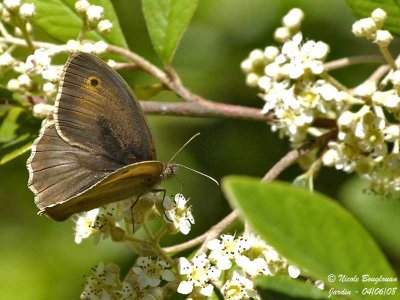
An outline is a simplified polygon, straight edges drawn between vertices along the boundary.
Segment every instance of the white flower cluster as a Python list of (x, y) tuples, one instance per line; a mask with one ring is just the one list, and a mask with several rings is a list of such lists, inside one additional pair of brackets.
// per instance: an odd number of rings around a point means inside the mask
[(169, 264), (164, 261), (159, 259), (155, 260), (149, 257), (139, 257), (135, 266), (129, 272), (122, 282), (120, 279), (118, 266), (111, 264), (105, 265), (101, 263), (92, 270), (94, 274), (88, 278), (80, 299), (84, 300), (105, 299), (111, 299), (130, 300), (135, 299), (154, 300), (163, 298), (163, 290), (160, 284), (170, 282), (176, 280), (174, 273), (169, 268)]
[(361, 19), (357, 21), (353, 24), (352, 29), (353, 34), (357, 37), (364, 37), (375, 42), (377, 44), (382, 47), (386, 47), (390, 44), (393, 39), (393, 37), (389, 31), (381, 29), (387, 17), (386, 12), (379, 8), (372, 12), (371, 17)]
[(214, 286), (218, 287), (226, 299), (259, 299), (254, 286), (254, 279), (260, 275), (273, 275), (277, 272), (285, 272), (293, 278), (297, 278), (300, 274), (300, 270), (294, 266), (288, 264), (288, 262), (278, 254), (275, 250), (260, 239), (252, 235), (246, 237), (242, 236), (236, 238), (231, 235), (222, 235), (219, 239), (215, 239), (208, 242), (207, 246), (209, 250), (209, 254), (199, 253), (192, 259), (180, 258), (179, 263), (178, 272), (185, 278), (180, 282), (177, 292), (195, 297), (199, 295), (209, 297), (213, 291)]
[(106, 238), (110, 236), (114, 241), (125, 241), (128, 235), (132, 235), (133, 233), (122, 228), (133, 228), (136, 230), (146, 221), (148, 217), (154, 217), (159, 219), (163, 219), (170, 233), (175, 233), (180, 232), (183, 234), (188, 234), (191, 228), (191, 224), (194, 224), (194, 219), (191, 213), (191, 208), (186, 205), (187, 201), (182, 194), (175, 195), (172, 200), (168, 197), (161, 197), (160, 193), (149, 193), (140, 197), (136, 204), (134, 200), (126, 200), (108, 204), (106, 205), (81, 214), (77, 217), (75, 228), (75, 242), (79, 244), (82, 240), (90, 237), (94, 238), (95, 242), (99, 241), (101, 237)]
[[(241, 67), (246, 75), (246, 81), (249, 86), (259, 88), (261, 98), (265, 101), (262, 113), (273, 115), (272, 130), (279, 131), (281, 136), (287, 136), (295, 147), (304, 144), (310, 137), (318, 137), (336, 127), (338, 131), (337, 140), (329, 142), (327, 151), (323, 152), (322, 161), (325, 166), (333, 166), (346, 172), (356, 172), (368, 178), (374, 191), (384, 195), (400, 189), (400, 175), (396, 168), (400, 160), (399, 152), (400, 126), (399, 122), (400, 100), (400, 73), (397, 69), (391, 70), (383, 84), (367, 81), (352, 90), (348, 90), (326, 73), (324, 65), (330, 47), (323, 42), (310, 40), (303, 42), (300, 26), (304, 14), (298, 9), (293, 9), (282, 19), (283, 27), (278, 28), (275, 37), (282, 44), (280, 47), (268, 46), (264, 50), (256, 49), (242, 62)], [(385, 58), (391, 60), (387, 48), (392, 39), (389, 32), (381, 29), (386, 18), (386, 13), (381, 9), (377, 9), (372, 12), (371, 17), (359, 20), (353, 25), (353, 33), (359, 37), (364, 37), (377, 43)], [(329, 121), (337, 126), (320, 127), (319, 120)]]
[(108, 33), (112, 30), (113, 25), (110, 20), (104, 19), (104, 8), (100, 6), (95, 5), (91, 5), (88, 0), (80, 0), (75, 3), (75, 8), (76, 10), (86, 22), (86, 25), (90, 28), (97, 30), (100, 33)]
[(315, 119), (327, 115), (331, 116), (332, 112), (340, 111), (346, 108), (346, 94), (342, 93), (331, 83), (323, 78), (325, 60), (329, 51), (329, 46), (323, 42), (310, 40), (303, 42), (302, 34), (298, 31), (303, 17), (302, 11), (298, 9), (292, 9), (283, 19), (284, 27), (278, 28), (277, 32), (285, 28), (287, 33), (284, 37), (280, 34), (276, 33), (275, 36), (279, 36), (278, 41), (283, 43), (281, 47), (267, 46), (264, 50), (258, 49), (252, 51), (249, 56), (241, 64), (241, 68), (246, 74), (246, 81), (249, 86), (256, 87), (260, 90), (262, 99), (266, 101), (262, 113), (273, 113), (276, 120), (271, 127), (275, 131), (279, 130), (281, 136), (288, 136), (291, 142), (297, 145), (305, 141), (310, 128)]

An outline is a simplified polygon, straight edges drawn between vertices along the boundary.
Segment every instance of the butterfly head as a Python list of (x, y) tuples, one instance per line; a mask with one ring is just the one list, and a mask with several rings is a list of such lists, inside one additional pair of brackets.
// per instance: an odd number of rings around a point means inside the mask
[(162, 180), (170, 178), (176, 175), (178, 170), (178, 165), (174, 163), (165, 163), (163, 167), (163, 171), (161, 175)]

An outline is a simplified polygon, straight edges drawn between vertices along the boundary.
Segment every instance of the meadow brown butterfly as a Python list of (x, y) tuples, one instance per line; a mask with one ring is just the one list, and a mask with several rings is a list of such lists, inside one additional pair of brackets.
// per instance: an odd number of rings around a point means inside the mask
[(57, 221), (61, 221), (76, 213), (90, 210), (105, 204), (140, 195), (150, 190), (161, 181), (165, 173), (172, 174), (171, 168), (156, 160), (156, 152), (151, 134), (143, 113), (132, 91), (120, 75), (98, 58), (90, 54), (77, 52), (71, 55), (64, 68), (56, 101), (53, 120), (47, 121), (33, 145), (27, 164), (29, 175), (28, 185), (35, 195), (35, 203), (40, 210), (39, 214), (44, 214)]

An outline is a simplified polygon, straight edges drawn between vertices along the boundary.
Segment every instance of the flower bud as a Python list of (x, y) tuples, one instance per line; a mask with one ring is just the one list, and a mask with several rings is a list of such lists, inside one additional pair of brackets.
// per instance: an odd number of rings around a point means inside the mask
[(86, 13), (89, 23), (96, 23), (100, 21), (103, 17), (104, 15), (104, 11), (103, 7), (94, 5), (91, 5), (87, 8)]
[(19, 13), (21, 17), (21, 18), (25, 19), (29, 19), (33, 17), (35, 14), (35, 5), (32, 3), (24, 3), (19, 9)]
[(101, 20), (97, 26), (97, 31), (101, 33), (107, 33), (111, 32), (113, 25), (110, 21), (111, 20)]
[(386, 47), (390, 44), (393, 39), (393, 37), (391, 33), (389, 31), (385, 30), (377, 30), (376, 32), (376, 36), (374, 42), (380, 46), (382, 47)]
[(377, 8), (372, 12), (371, 17), (379, 28), (382, 26), (385, 21), (387, 17), (387, 15), (385, 11), (379, 8)]

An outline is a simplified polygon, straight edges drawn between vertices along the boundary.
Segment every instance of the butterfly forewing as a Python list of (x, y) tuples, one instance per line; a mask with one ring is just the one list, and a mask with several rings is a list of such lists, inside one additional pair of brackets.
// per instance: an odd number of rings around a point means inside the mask
[(155, 151), (152, 136), (140, 107), (131, 90), (120, 76), (97, 57), (84, 53), (75, 53), (70, 57), (64, 69), (56, 104), (55, 121), (57, 130), (60, 136), (70, 144), (83, 147), (96, 155), (101, 155), (112, 159), (125, 165), (141, 161), (156, 159)]

